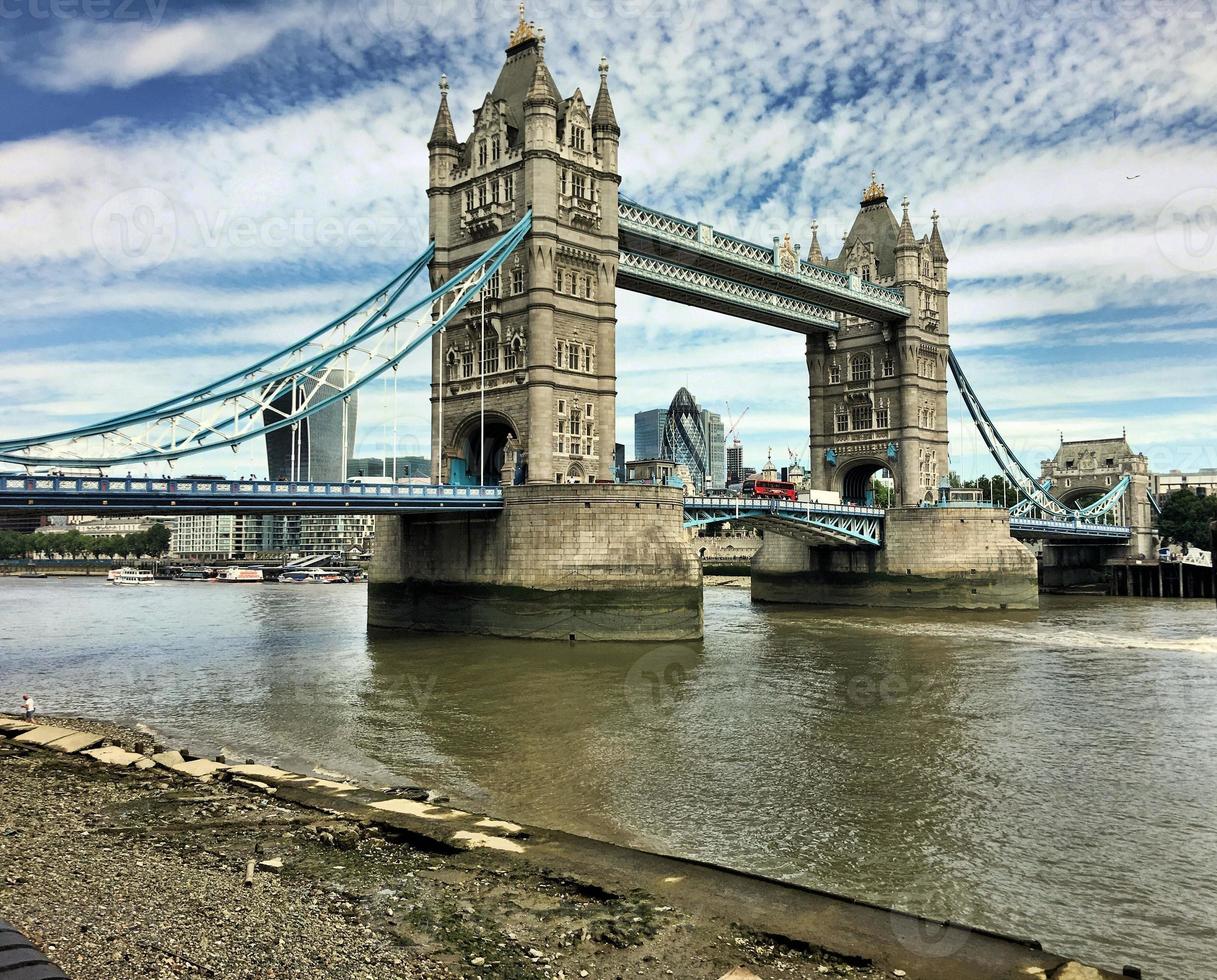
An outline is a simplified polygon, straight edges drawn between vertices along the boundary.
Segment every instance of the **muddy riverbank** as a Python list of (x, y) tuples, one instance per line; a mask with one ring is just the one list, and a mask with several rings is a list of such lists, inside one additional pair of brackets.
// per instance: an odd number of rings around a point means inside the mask
[[(771, 980), (778, 977), (1058, 977), (1061, 960), (1029, 946), (963, 930), (947, 931), (948, 947), (925, 956), (925, 922), (724, 870), (456, 811), (423, 790), (375, 790), (259, 766), (183, 761), (175, 753), (122, 756), (125, 768), (111, 764), (123, 753), (87, 747), (100, 740), (136, 753), (154, 753), (147, 734), (75, 719), (42, 719), (43, 729), (0, 723), (0, 794), (8, 803), (0, 819), (0, 911), (75, 978), (202, 977), (502, 978), (664, 976)], [(840, 946), (808, 940), (826, 928), (841, 940)], [(886, 938), (874, 931), (875, 923), (896, 927)]]
[[(162, 769), (116, 769), (85, 758), (0, 740), (0, 795), (6, 802), (0, 821), (0, 911), (75, 978), (104, 980), (156, 976), (334, 978), (564, 977), (665, 976), (716, 978), (740, 966), (762, 976), (871, 978), (886, 975), (823, 953), (783, 945), (727, 923), (694, 917), (641, 892), (617, 893), (565, 873), (498, 860), (491, 852), (432, 849), (379, 828), (219, 781), (203, 783)], [(110, 725), (88, 726), (129, 749), (148, 737)], [(251, 887), (245, 885), (247, 863), (277, 860), (281, 870), (256, 864)]]

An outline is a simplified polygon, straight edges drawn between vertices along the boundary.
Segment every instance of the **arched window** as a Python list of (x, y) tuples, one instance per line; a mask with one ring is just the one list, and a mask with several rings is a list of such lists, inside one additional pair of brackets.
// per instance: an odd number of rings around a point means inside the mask
[(485, 166), (487, 162), (487, 143), (485, 139), (479, 141), (478, 154), (479, 166)]
[(861, 353), (853, 356), (850, 360), (850, 380), (855, 382), (871, 380), (872, 374), (872, 362), (870, 353)]

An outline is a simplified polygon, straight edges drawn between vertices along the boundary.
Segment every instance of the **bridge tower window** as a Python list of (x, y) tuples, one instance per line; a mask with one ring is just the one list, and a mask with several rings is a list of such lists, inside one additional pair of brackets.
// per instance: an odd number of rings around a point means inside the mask
[(853, 356), (850, 361), (850, 380), (856, 382), (867, 381), (871, 380), (872, 374), (872, 362), (870, 353), (861, 353)]
[(521, 295), (524, 291), (524, 271), (522, 266), (517, 266), (512, 270), (511, 277), (511, 295)]
[(461, 352), (461, 357), (462, 377), (467, 378), (472, 377), (474, 372), (474, 365), (473, 352), (471, 348), (467, 348)]
[(586, 132), (582, 127), (576, 126), (571, 126), (571, 138), (570, 142), (573, 147), (578, 150), (585, 150), (585, 142)]
[(889, 407), (886, 401), (881, 401), (875, 412), (875, 427), (879, 429), (885, 429), (889, 427), (890, 423)]
[(561, 194), (565, 196), (568, 192), (568, 173), (566, 169), (562, 169), (560, 176), (560, 186)]
[(487, 143), (485, 139), (479, 140), (478, 153), (479, 166), (485, 166), (487, 163)]
[(504, 201), (508, 202), (512, 202), (514, 198), (514, 174), (508, 174), (503, 177), (504, 197)]
[(500, 137), (496, 135), (492, 139), (491, 143), (492, 153), (491, 152), (492, 161), (499, 161), (501, 154), (501, 144)]
[(583, 371), (587, 373), (591, 373), (591, 348), (586, 346), (583, 349)]
[(849, 417), (847, 411), (844, 407), (838, 407), (835, 418), (835, 428), (837, 433), (843, 433), (848, 431), (849, 423)]
[(856, 431), (863, 431), (872, 428), (872, 415), (871, 406), (868, 402), (864, 404), (855, 405), (851, 414), (852, 429)]
[(477, 191), (478, 203), (478, 207), (484, 207), (487, 202), (487, 191), (485, 182), (483, 182), (478, 184)]
[[(563, 364), (564, 344), (561, 340), (555, 343), (555, 367), (561, 368)], [(564, 402), (559, 400), (559, 412), (564, 411)]]
[(568, 351), (567, 366), (570, 371), (578, 370), (579, 364), (579, 347), (575, 344), (571, 342), (568, 346)]
[(831, 384), (839, 384), (841, 381), (841, 369), (839, 363), (834, 362), (830, 367), (829, 376), (829, 380)]
[(471, 187), (466, 190), (465, 195), (466, 211), (472, 211), (475, 205), (474, 196), (474, 189)]
[(890, 378), (894, 376), (894, 363), (890, 355), (887, 355), (882, 362), (882, 378)]

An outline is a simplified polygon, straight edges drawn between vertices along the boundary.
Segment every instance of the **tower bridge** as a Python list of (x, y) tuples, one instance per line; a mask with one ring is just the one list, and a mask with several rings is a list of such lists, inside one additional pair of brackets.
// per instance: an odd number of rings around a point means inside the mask
[[(545, 62), (542, 38), (522, 16), (510, 36), (502, 69), (462, 138), (452, 118), (445, 77), (428, 146), (430, 245), (400, 274), (349, 312), (282, 351), (201, 389), (76, 430), (0, 442), (0, 462), (28, 471), (0, 479), (0, 507), (176, 512), (250, 508), (271, 512), (356, 508), (379, 515), (368, 612), (372, 625), (537, 636), (668, 639), (701, 636), (701, 574), (687, 528), (728, 521), (753, 523), (767, 532), (754, 564), (753, 595), (757, 600), (1023, 609), (1037, 604), (1034, 557), (1013, 537), (1128, 541), (1131, 531), (1114, 520), (1128, 480), (1077, 507), (1054, 493), (1052, 480), (1033, 477), (1004, 443), (949, 349), (948, 259), (934, 212), (929, 232), (915, 233), (905, 198), (898, 219), (874, 173), (838, 255), (824, 255), (814, 221), (807, 256), (788, 235), (763, 246), (723, 233), (705, 221), (670, 216), (620, 195), (619, 127), (602, 58), (596, 96), (590, 104), (578, 86), (564, 97)], [(616, 291), (619, 287), (803, 334), (808, 378), (811, 484), (856, 499), (877, 471), (892, 474), (896, 506), (886, 510), (687, 497), (676, 488), (612, 483), (616, 424)], [(104, 477), (106, 468), (172, 461), (270, 435), (291, 447), (309, 418), (397, 370), (403, 358), (429, 345), (433, 488), (374, 488), (292, 481), (120, 481)], [(994, 457), (1024, 499), (1014, 513), (939, 499), (947, 467), (947, 376), (953, 375)], [(39, 477), (36, 467), (96, 467), (99, 478)], [(426, 269), (431, 289), (401, 309), (404, 295)]]

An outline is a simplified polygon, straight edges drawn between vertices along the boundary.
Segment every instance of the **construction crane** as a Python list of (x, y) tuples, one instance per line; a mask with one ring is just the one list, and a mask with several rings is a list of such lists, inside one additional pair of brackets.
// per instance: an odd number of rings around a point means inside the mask
[(738, 418), (732, 419), (729, 400), (726, 404), (726, 413), (729, 426), (725, 434), (724, 440), (729, 437), (733, 440), (727, 452), (729, 482), (736, 482), (742, 480), (743, 476), (742, 445), (738, 432), (739, 425), (751, 406), (747, 406)]
[(746, 407), (738, 418), (732, 420), (729, 400), (726, 403), (726, 411), (729, 427), (726, 433), (726, 437), (735, 437), (735, 442), (739, 442), (737, 431), (739, 425), (749, 410), (750, 406)]

